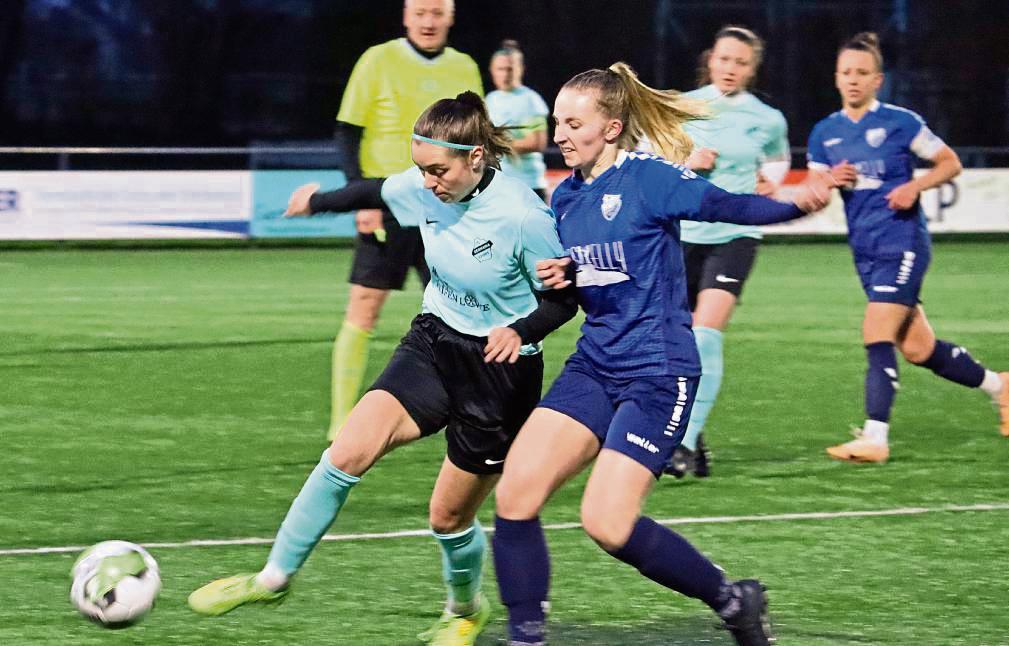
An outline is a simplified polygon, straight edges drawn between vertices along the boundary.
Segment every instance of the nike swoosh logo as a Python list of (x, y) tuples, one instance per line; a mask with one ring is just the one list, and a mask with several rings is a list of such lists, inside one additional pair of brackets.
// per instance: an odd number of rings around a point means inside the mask
[(728, 277), (723, 274), (718, 274), (715, 278), (716, 282), (727, 283), (737, 283), (740, 281), (734, 278)]
[(485, 463), (486, 465), (491, 466), (503, 463), (504, 459), (499, 460), (495, 460), (485, 459)]
[(425, 219), (426, 224), (430, 225), (438, 222), (437, 220), (433, 220)]

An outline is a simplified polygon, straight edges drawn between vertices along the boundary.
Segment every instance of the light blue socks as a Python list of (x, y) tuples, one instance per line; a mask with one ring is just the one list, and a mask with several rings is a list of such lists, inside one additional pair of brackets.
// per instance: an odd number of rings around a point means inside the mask
[(478, 521), (474, 521), (471, 527), (461, 532), (453, 534), (433, 534), (441, 546), (444, 578), (449, 594), (448, 607), (450, 611), (462, 615), (470, 614), (476, 610), (475, 604), (481, 587), (481, 578), (484, 558), (487, 547), (486, 535)]
[(322, 537), (336, 519), (352, 488), (361, 479), (345, 473), (330, 463), (327, 450), (310, 475), (292, 504), (280, 528), (269, 556), (268, 567), (276, 568), (289, 577), (298, 571)]
[(693, 330), (701, 360), (702, 372), (687, 428), (682, 444), (692, 451), (696, 450), (698, 437), (701, 433), (719, 392), (723, 373), (723, 333), (716, 329), (696, 326)]

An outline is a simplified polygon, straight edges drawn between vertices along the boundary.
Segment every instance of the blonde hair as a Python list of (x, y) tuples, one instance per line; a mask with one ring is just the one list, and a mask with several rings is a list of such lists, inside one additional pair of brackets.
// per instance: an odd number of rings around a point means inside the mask
[(594, 69), (578, 74), (567, 82), (563, 87), (575, 90), (593, 90), (598, 93), (597, 109), (608, 117), (619, 119), (623, 124), (623, 130), (617, 142), (619, 147), (625, 149), (634, 149), (643, 138), (647, 137), (656, 151), (669, 161), (682, 162), (690, 154), (693, 144), (683, 127), (684, 122), (711, 116), (706, 102), (688, 98), (678, 91), (654, 89), (641, 82), (632, 68), (624, 62), (616, 62), (606, 70)]
[[(511, 140), (507, 133), (507, 129), (494, 126), (484, 102), (480, 96), (469, 90), (458, 95), (453, 99), (449, 98), (441, 99), (428, 107), (415, 123), (413, 132), (418, 135), (451, 143), (484, 147), (486, 164), (500, 170), (500, 159), (512, 153)], [(449, 149), (451, 153), (457, 156), (467, 155), (468, 151)]]

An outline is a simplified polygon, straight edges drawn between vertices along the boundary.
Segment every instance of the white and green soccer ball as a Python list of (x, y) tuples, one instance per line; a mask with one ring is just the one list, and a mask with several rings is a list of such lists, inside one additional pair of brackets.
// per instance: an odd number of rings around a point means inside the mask
[(71, 600), (80, 613), (89, 619), (109, 628), (122, 628), (138, 622), (150, 611), (160, 590), (161, 584), (159, 569), (155, 559), (141, 546), (125, 541), (114, 540), (99, 543), (87, 549), (78, 557), (72, 569)]

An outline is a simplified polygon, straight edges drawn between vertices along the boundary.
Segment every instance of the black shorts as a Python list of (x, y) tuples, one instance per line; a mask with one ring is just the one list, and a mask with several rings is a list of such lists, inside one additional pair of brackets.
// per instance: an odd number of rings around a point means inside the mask
[(374, 234), (357, 234), (354, 257), (349, 282), (361, 286), (385, 290), (402, 289), (409, 269), (413, 266), (417, 271), (420, 279), (425, 286), (430, 279), (430, 273), (424, 258), (424, 251), (419, 227), (402, 227), (389, 211), (383, 210), (383, 227), (386, 232), (386, 240), (380, 243)]
[(499, 363), (484, 364), (483, 356), (487, 339), (459, 334), (432, 314), (421, 314), (414, 319), (386, 368), (369, 390), (382, 390), (390, 393), (402, 404), (425, 437), (446, 428), (448, 458), (456, 466), (469, 473), (482, 474), (501, 473), (506, 454), (523, 423), (539, 402), (543, 376), (543, 354), (521, 356), (515, 364)]
[(722, 244), (702, 244), (686, 243), (682, 244), (686, 274), (689, 306), (692, 312), (696, 308), (698, 294), (705, 289), (719, 289), (730, 292), (738, 298), (742, 292), (744, 284), (754, 265), (759, 239), (747, 237), (740, 237)]

